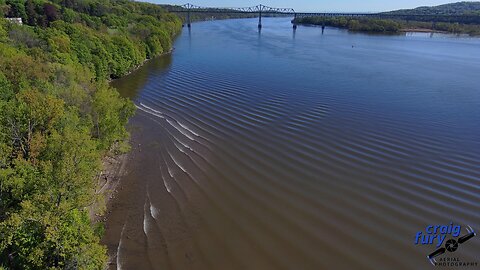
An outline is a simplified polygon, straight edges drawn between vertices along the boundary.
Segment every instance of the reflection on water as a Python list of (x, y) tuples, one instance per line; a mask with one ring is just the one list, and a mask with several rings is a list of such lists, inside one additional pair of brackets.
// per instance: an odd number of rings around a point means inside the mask
[[(414, 35), (392, 36), (368, 35), (327, 28), (323, 34), (320, 27), (300, 27), (294, 33), (288, 18), (266, 18), (260, 34), (253, 19), (205, 22), (192, 25), (191, 33), (186, 30), (177, 41), (173, 55), (154, 60), (130, 76), (113, 83), (124, 95), (134, 99), (139, 111), (131, 124), (138, 128), (133, 135), (134, 145), (121, 190), (114, 201), (104, 240), (113, 258), (112, 268), (135, 269), (425, 269), (431, 267), (426, 257), (435, 247), (414, 246), (415, 234), (431, 224), (467, 224), (480, 230), (480, 125), (478, 119), (480, 112), (480, 42), (476, 39)], [(478, 260), (479, 241), (475, 238), (464, 245), (454, 256), (469, 261)]]
[(172, 62), (172, 54), (167, 54), (163, 56), (156, 59), (147, 61), (140, 69), (134, 71), (128, 76), (117, 79), (112, 81), (111, 85), (116, 88), (117, 88), (121, 96), (135, 100), (139, 92), (144, 86), (148, 81), (151, 75), (158, 76), (168, 72), (170, 66)]

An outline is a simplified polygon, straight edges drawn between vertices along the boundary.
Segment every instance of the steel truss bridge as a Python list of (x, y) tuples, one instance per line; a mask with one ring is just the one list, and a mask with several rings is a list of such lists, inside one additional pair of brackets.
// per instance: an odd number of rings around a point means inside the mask
[[(292, 8), (283, 8), (271, 7), (260, 4), (256, 6), (240, 8), (236, 8), (204, 7), (198, 6), (188, 3), (183, 5), (165, 7), (169, 12), (186, 14), (186, 23), (188, 27), (191, 27), (191, 13), (206, 13), (213, 14), (217, 13), (222, 14), (252, 14), (257, 15), (259, 19), (257, 28), (262, 29), (262, 15), (277, 16), (293, 16), (294, 18), (309, 16), (338, 17), (365, 17), (389, 19), (398, 19), (415, 20), (415, 18), (421, 18), (422, 21), (430, 21), (434, 26), (436, 22), (457, 22), (461, 21), (474, 22), (479, 20), (480, 16), (472, 15), (443, 15), (431, 14), (433, 15), (419, 14), (379, 13), (356, 13), (334, 12), (297, 12)], [(293, 28), (296, 30), (297, 26), (293, 20)]]

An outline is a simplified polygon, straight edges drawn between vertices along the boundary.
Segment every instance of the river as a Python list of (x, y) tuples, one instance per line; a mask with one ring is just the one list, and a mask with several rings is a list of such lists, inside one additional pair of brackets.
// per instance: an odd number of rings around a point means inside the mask
[[(176, 41), (174, 53), (151, 61), (134, 73), (113, 83), (123, 95), (133, 99), (139, 110), (131, 122), (133, 148), (118, 192), (111, 203), (103, 242), (108, 246), (113, 269), (424, 269), (431, 266), (426, 256), (436, 249), (436, 245), (415, 245), (416, 233), (431, 225), (460, 224), (465, 235), (467, 225), (480, 230), (480, 39), (437, 34), (370, 35), (331, 28), (301, 26), (294, 32), (289, 18), (265, 18), (261, 32), (256, 29), (257, 19), (242, 19), (194, 23), (190, 31), (186, 28)], [(480, 240), (478, 236), (459, 246), (458, 252), (444, 255), (469, 262), (479, 261)]]

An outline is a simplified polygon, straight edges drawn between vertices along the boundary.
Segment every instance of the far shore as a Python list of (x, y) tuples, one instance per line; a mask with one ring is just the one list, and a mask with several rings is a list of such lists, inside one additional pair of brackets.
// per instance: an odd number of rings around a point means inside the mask
[(400, 29), (399, 32), (411, 32), (428, 33), (437, 33), (450, 34), (454, 34), (449, 32), (425, 28), (402, 28), (404, 29)]
[[(464, 33), (454, 33), (446, 31), (437, 30), (426, 28), (402, 28), (395, 32), (373, 32), (367, 31), (353, 30), (349, 30), (348, 28), (333, 26), (326, 26), (328, 27), (347, 30), (348, 31), (357, 33), (376, 34), (382, 34), (391, 35), (405, 33), (436, 33), (441, 34), (462, 35), (468, 35)], [(297, 23), (297, 25), (320, 27), (321, 25), (305, 23)]]

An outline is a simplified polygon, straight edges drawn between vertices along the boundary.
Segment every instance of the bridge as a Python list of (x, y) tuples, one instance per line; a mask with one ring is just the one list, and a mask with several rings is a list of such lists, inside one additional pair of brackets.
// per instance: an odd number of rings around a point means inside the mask
[[(262, 29), (262, 16), (266, 15), (275, 16), (293, 16), (294, 18), (309, 16), (336, 17), (366, 17), (384, 19), (396, 19), (413, 20), (418, 19), (421, 21), (430, 21), (434, 26), (436, 22), (464, 22), (469, 23), (479, 21), (480, 16), (472, 15), (457, 15), (435, 14), (407, 14), (383, 12), (381, 13), (356, 13), (334, 12), (297, 12), (292, 8), (283, 8), (271, 7), (260, 4), (256, 6), (240, 8), (201, 7), (188, 3), (180, 6), (167, 6), (166, 8), (169, 12), (186, 14), (186, 23), (189, 28), (191, 27), (191, 13), (208, 13), (212, 14), (216, 13), (229, 14), (250, 14), (258, 16), (258, 28)], [(293, 28), (295, 29), (298, 27), (293, 19)], [(326, 28), (323, 24), (322, 29)]]
[[(258, 15), (259, 20), (258, 25), (258, 29), (262, 28), (262, 15), (269, 15), (284, 16), (293, 15), (295, 18), (301, 16), (371, 16), (375, 13), (320, 13), (316, 12), (312, 13), (306, 12), (297, 12), (292, 8), (283, 8), (271, 7), (260, 4), (256, 6), (239, 8), (229, 8), (207, 7), (202, 7), (188, 3), (180, 6), (171, 6), (166, 9), (170, 12), (179, 13), (186, 13), (186, 22), (188, 27), (191, 27), (191, 13), (211, 13), (234, 14), (254, 14)], [(297, 28), (296, 24), (294, 24), (293, 28)]]

